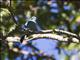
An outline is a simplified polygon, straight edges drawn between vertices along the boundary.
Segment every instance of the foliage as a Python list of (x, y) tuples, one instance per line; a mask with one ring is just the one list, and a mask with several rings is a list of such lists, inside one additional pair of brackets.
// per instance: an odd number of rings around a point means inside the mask
[[(55, 0), (57, 1), (56, 3), (54, 2), (53, 4), (58, 5), (58, 7), (54, 7), (53, 8), (51, 6), (52, 3), (49, 0), (47, 3), (45, 1), (40, 3), (39, 0), (4, 0), (6, 1), (2, 0), (0, 2), (1, 3), (0, 6), (1, 4), (0, 13), (0, 38), (1, 42), (3, 39), (5, 42), (6, 37), (15, 35), (16, 34), (20, 34), (18, 35), (25, 33), (21, 31), (21, 26), (27, 21), (29, 20), (26, 18), (29, 18), (33, 16), (36, 16), (40, 22), (41, 25), (42, 23), (42, 27), (45, 29), (56, 29), (54, 28), (62, 29), (67, 31), (72, 32), (78, 35), (80, 35), (80, 5), (79, 7), (80, 1), (63, 1)], [(60, 43), (60, 46), (58, 47), (63, 48), (66, 50), (71, 51), (76, 49), (79, 50), (80, 53), (80, 44), (70, 43), (71, 44), (65, 43)], [(56, 13), (51, 11), (49, 10), (51, 9), (53, 9), (54, 11), (54, 8), (56, 8), (56, 9), (60, 11)], [(69, 60), (70, 58), (70, 56), (66, 56), (69, 57), (64, 60)], [(2, 49), (4, 47), (2, 46), (1, 46)], [(43, 4), (41, 5), (40, 5), (41, 3)], [(3, 43), (1, 44), (3, 45)], [(5, 53), (4, 55), (6, 55)]]

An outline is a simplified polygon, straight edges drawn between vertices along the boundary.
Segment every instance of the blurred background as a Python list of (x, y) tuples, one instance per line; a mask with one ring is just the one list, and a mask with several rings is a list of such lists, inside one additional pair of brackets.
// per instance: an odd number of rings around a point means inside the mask
[[(30, 18), (33, 16), (36, 16), (37, 17), (37, 21), (40, 27), (38, 29), (46, 30), (49, 29), (59, 29), (71, 32), (77, 34), (79, 37), (80, 35), (80, 1), (78, 0), (77, 1), (73, 0), (74, 1), (70, 0), (0, 0), (0, 7), (1, 5), (0, 12), (0, 42), (1, 42), (0, 46), (0, 50), (1, 60), (15, 60), (14, 58), (15, 57), (9, 57), (11, 53), (11, 55), (14, 55), (14, 52), (11, 52), (9, 53), (10, 49), (9, 51), (10, 48), (6, 45), (8, 45), (6, 41), (5, 41), (7, 37), (11, 36), (12, 37), (18, 36), (19, 39), (23, 34), (24, 25), (29, 19)], [(55, 43), (59, 45), (58, 47), (60, 47), (57, 49), (61, 51), (55, 56), (60, 56), (53, 60), (80, 60), (80, 44), (74, 43), (65, 43), (57, 42), (59, 43)], [(32, 24), (31, 27), (34, 27)], [(16, 59), (16, 60), (20, 60), (21, 59)]]

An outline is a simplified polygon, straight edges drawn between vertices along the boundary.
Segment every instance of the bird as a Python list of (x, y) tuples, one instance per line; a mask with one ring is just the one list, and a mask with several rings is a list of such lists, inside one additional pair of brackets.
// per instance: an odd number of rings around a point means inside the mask
[(26, 23), (24, 25), (25, 29), (24, 27), (25, 30), (29, 29), (33, 31), (41, 31), (42, 29), (39, 25), (37, 21), (37, 17), (33, 16), (29, 19), (28, 18), (28, 22), (27, 20)]

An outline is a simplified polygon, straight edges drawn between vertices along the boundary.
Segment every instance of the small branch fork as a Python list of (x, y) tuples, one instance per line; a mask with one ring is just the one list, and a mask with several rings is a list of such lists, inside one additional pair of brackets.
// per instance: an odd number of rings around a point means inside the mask
[[(30, 41), (40, 38), (50, 38), (54, 40), (59, 40), (57, 41), (65, 42), (76, 43), (80, 43), (79, 35), (78, 37), (76, 34), (69, 32), (61, 30), (56, 29), (54, 30), (42, 30), (41, 32), (33, 34), (28, 37), (28, 40), (25, 41)], [(17, 53), (24, 54), (25, 55), (29, 55), (34, 56), (32, 55), (38, 56), (40, 54), (45, 57), (47, 57), (47, 55), (43, 52), (39, 50), (36, 54), (34, 51), (30, 53), (28, 51), (20, 50), (17, 48), (12, 48), (11, 50)], [(60, 31), (60, 33), (68, 35), (69, 36), (64, 37), (63, 35), (54, 34), (54, 32), (55, 32), (59, 33)], [(32, 37), (32, 38), (31, 39), (31, 37)]]
[[(80, 37), (77, 35), (73, 33), (61, 30), (57, 29), (53, 30), (40, 30), (42, 31), (35, 33), (37, 32), (33, 32), (30, 36), (26, 37), (27, 41), (33, 40), (39, 38), (53, 38), (51, 39), (56, 40), (64, 42), (69, 42), (70, 41), (72, 43), (80, 43)], [(13, 38), (12, 40), (8, 40), (9, 43), (9, 41), (12, 42), (10, 41), (14, 42)], [(60, 35), (55, 33), (62, 33)], [(27, 31), (25, 34), (27, 35)], [(65, 35), (67, 35), (68, 36), (63, 36)], [(19, 41), (20, 40), (16, 41), (19, 42)], [(71, 39), (70, 40), (70, 38), (71, 38)], [(64, 35), (63, 35), (63, 34), (64, 34)]]
[[(41, 30), (41, 31), (36, 33), (36, 32), (28, 37), (29, 40), (27, 41), (33, 40), (37, 38), (52, 38), (54, 41), (54, 39), (59, 41), (66, 42), (76, 43), (80, 43), (80, 37), (77, 35), (73, 33), (62, 30), (56, 29), (52, 30)], [(65, 38), (64, 35), (62, 35), (63, 34), (67, 35)], [(61, 35), (58, 34), (55, 33), (61, 33)], [(29, 39), (29, 37), (30, 37), (30, 38)], [(32, 37), (32, 38), (31, 39), (31, 37)], [(70, 38), (71, 38), (71, 39), (70, 40)]]

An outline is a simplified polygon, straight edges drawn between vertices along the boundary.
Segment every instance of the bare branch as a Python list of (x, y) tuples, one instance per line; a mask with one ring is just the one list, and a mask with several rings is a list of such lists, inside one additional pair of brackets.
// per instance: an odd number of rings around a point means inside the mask
[[(37, 38), (53, 38), (51, 39), (56, 40), (64, 42), (70, 42), (68, 41), (69, 37), (65, 37), (63, 36), (50, 33), (46, 34), (34, 34), (29, 37), (33, 37), (28, 39), (30, 40), (28, 41), (33, 40)], [(73, 37), (71, 41), (73, 41), (70, 43), (79, 43), (79, 40), (77, 38)]]
[(56, 29), (55, 28), (54, 32), (65, 34), (71, 36), (72, 36), (80, 40), (80, 37), (77, 35), (73, 33), (67, 31)]

